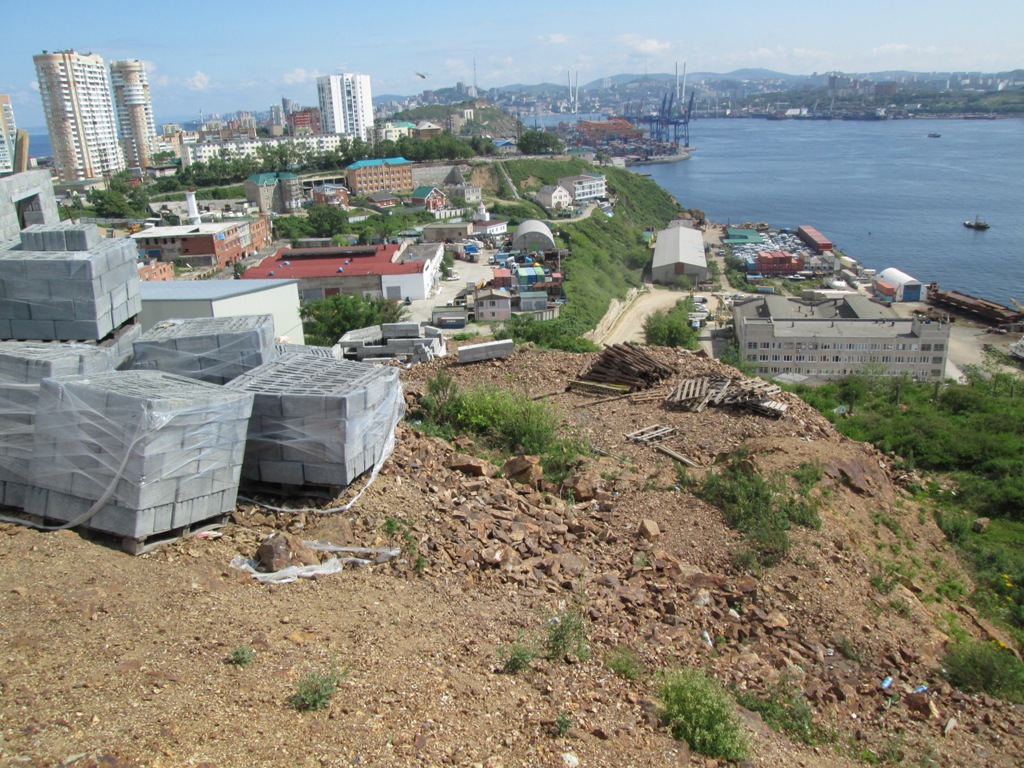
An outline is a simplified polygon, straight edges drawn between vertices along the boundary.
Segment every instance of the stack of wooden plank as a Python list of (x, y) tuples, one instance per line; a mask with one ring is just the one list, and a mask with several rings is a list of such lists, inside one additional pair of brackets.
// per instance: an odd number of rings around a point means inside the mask
[(788, 407), (785, 403), (775, 399), (782, 391), (780, 387), (760, 379), (729, 379), (713, 376), (703, 376), (681, 381), (672, 388), (664, 401), (668, 407), (695, 412), (700, 412), (710, 405), (739, 405), (759, 414), (777, 418), (783, 416)]
[(605, 348), (600, 358), (581, 378), (582, 381), (608, 385), (615, 385), (627, 387), (629, 391), (638, 391), (647, 389), (676, 373), (674, 369), (659, 362), (635, 346), (627, 344), (617, 344)]

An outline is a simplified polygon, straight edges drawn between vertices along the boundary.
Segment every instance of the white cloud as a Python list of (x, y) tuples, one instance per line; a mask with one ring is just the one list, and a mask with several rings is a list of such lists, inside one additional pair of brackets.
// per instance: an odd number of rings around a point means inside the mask
[(873, 48), (868, 51), (868, 55), (875, 57), (902, 55), (906, 55), (912, 51), (912, 47), (907, 44), (890, 43)]
[(635, 34), (625, 34), (618, 37), (620, 42), (634, 51), (646, 55), (655, 55), (669, 52), (672, 47), (671, 43), (660, 41), (654, 38), (644, 38)]
[(208, 89), (210, 85), (210, 77), (197, 69), (193, 77), (187, 79), (186, 84), (191, 90), (204, 91)]
[(283, 82), (290, 84), (299, 84), (313, 81), (317, 78), (325, 74), (316, 69), (312, 70), (308, 70), (301, 68), (295, 68), (295, 69), (282, 75)]
[(38, 92), (40, 89), (39, 83), (37, 80), (33, 80), (30, 86), (31, 89)]
[(537, 38), (538, 41), (543, 43), (558, 44), (568, 43), (571, 38), (567, 35), (559, 33), (552, 33), (554, 34), (539, 35)]
[(147, 74), (147, 77), (151, 77), (155, 73), (158, 71), (158, 66), (155, 61), (147, 60), (141, 60)]

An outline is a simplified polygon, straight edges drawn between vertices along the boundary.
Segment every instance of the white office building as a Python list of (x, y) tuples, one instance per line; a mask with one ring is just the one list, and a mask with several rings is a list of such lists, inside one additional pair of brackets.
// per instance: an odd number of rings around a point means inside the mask
[(156, 133), (149, 88), (144, 64), (137, 60), (113, 61), (110, 66), (115, 111), (121, 142), (128, 167), (144, 168), (151, 165), (151, 154), (156, 138)]
[(367, 141), (372, 141), (374, 118), (370, 81), (370, 76), (362, 74), (345, 73), (318, 77), (317, 84), (322, 129), (325, 134), (344, 134)]
[(103, 58), (95, 54), (80, 54), (72, 50), (53, 53), (45, 52), (33, 57), (57, 175), (63, 183), (109, 176), (125, 169), (124, 157), (118, 138), (109, 74)]

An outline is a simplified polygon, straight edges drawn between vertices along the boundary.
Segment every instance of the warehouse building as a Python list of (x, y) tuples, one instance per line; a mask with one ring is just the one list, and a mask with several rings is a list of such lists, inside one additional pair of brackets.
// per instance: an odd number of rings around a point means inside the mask
[(708, 269), (702, 233), (685, 227), (673, 227), (659, 232), (656, 239), (652, 266), (652, 282), (660, 284), (674, 284), (681, 277), (689, 278), (695, 284), (706, 282), (708, 274)]
[(925, 301), (925, 291), (921, 282), (907, 274), (895, 268), (888, 268), (879, 273), (873, 281), (873, 287), (876, 293), (886, 301), (911, 302)]

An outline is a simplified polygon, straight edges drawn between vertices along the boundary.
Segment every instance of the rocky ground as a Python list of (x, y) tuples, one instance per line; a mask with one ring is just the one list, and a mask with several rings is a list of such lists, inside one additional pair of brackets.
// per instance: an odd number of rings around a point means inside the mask
[[(887, 456), (837, 435), (829, 423), (795, 398), (780, 421), (721, 407), (695, 414), (666, 410), (659, 401), (606, 400), (564, 388), (596, 358), (524, 348), (507, 360), (460, 367), (447, 358), (402, 372), (411, 408), (436, 372), (445, 368), (464, 386), (487, 383), (549, 398), (567, 430), (586, 438), (596, 451), (569, 482), (574, 492), (535, 483), (529, 459), (507, 468), (489, 463), (470, 439), (452, 445), (418, 431), (414, 418), (399, 427), (395, 452), (373, 484), (346, 513), (280, 512), (241, 502), (231, 523), (209, 538), (189, 538), (135, 558), (71, 532), (45, 533), (6, 524), (0, 531), (0, 764), (24, 766), (537, 766), (716, 766), (671, 737), (657, 719), (657, 674), (678, 667), (700, 666), (730, 688), (764, 693), (780, 684), (807, 700), (828, 737), (813, 747), (777, 734), (752, 712), (739, 710), (751, 737), (753, 766), (839, 766), (881, 762), (944, 766), (1020, 766), (1023, 708), (953, 691), (937, 673), (951, 624), (979, 637), (999, 633), (968, 610), (938, 599), (934, 587), (944, 578), (966, 579), (933, 522), (911, 502)], [(759, 472), (790, 472), (805, 462), (819, 462), (825, 474), (812, 494), (822, 499), (822, 530), (796, 529), (788, 560), (758, 573), (734, 565), (743, 537), (723, 524), (721, 512), (684, 489), (670, 459), (624, 436), (654, 423), (675, 426), (679, 433), (667, 444), (702, 467), (688, 472), (695, 477), (742, 444)], [(237, 555), (251, 556), (272, 533), (357, 546), (402, 548), (395, 560), (281, 585), (262, 585), (229, 563)], [(591, 649), (589, 658), (538, 659), (515, 676), (499, 671), (510, 646), (546, 636), (553, 617), (574, 605), (583, 612)], [(289, 704), (297, 680), (339, 671), (340, 687), (323, 710), (301, 713)], [(686, 376), (725, 371), (718, 363), (681, 352), (657, 349), (657, 357)], [(617, 648), (632, 651), (643, 671), (634, 681), (618, 677), (604, 662)], [(248, 667), (228, 662), (233, 650), (247, 645), (256, 653)], [(871, 585), (891, 578), (887, 595)]]

